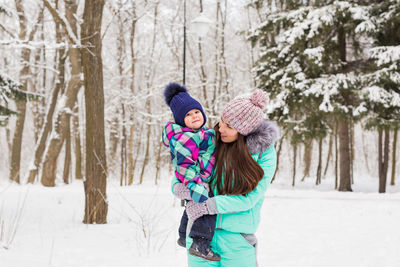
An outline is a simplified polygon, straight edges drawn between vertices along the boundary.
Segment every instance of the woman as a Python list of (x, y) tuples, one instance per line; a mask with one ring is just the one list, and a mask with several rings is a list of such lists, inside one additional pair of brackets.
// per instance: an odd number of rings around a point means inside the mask
[[(256, 258), (256, 252), (257, 240), (254, 234), (260, 222), (260, 212), (265, 192), (269, 185), (276, 169), (276, 152), (273, 144), (278, 139), (278, 130), (277, 125), (269, 121), (263, 120), (263, 111), (268, 99), (265, 93), (257, 89), (250, 97), (237, 98), (227, 104), (222, 114), (221, 120), (215, 127), (217, 140), (216, 155), (216, 166), (214, 170), (211, 186), (215, 196), (202, 203), (188, 202), (186, 209), (189, 219), (188, 229), (191, 221), (195, 221), (198, 217), (208, 214), (217, 214), (217, 221), (214, 236), (211, 244), (212, 250), (221, 256), (221, 261), (208, 261), (196, 256), (196, 251), (190, 251), (188, 255), (189, 266), (248, 267), (257, 265)], [(173, 193), (178, 197), (184, 198), (187, 194), (175, 179), (172, 183)], [(192, 241), (187, 237), (186, 247), (190, 248)]]

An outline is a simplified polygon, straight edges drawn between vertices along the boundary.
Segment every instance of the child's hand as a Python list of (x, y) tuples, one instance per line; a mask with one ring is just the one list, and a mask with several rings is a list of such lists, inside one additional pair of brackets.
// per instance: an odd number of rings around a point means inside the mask
[(186, 212), (190, 220), (193, 222), (200, 217), (204, 215), (209, 214), (209, 212), (205, 202), (199, 203), (197, 203), (193, 201), (189, 201), (186, 205)]
[(176, 183), (173, 188), (173, 192), (176, 197), (183, 200), (192, 200), (189, 189), (185, 187), (182, 183)]

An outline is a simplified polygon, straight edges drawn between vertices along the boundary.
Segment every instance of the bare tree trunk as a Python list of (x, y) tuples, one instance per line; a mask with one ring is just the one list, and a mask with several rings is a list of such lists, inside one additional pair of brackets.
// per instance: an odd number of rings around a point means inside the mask
[[(200, 66), (200, 75), (201, 85), (203, 92), (204, 106), (207, 111), (209, 111), (210, 106), (207, 94), (207, 77), (205, 69), (203, 55), (202, 46), (202, 42), (201, 38), (199, 38), (198, 45), (199, 56)], [(211, 119), (209, 119), (208, 122), (209, 128), (211, 128), (213, 127), (213, 123)], [(200, 0), (200, 12), (203, 12), (202, 0), (201, 2)]]
[(385, 140), (383, 145), (383, 131), (382, 129), (378, 129), (379, 136), (377, 137), (379, 138), (378, 143), (379, 148), (378, 149), (379, 171), (379, 193), (385, 193), (386, 191), (387, 172), (388, 168), (389, 150), (389, 141), (390, 137), (389, 132), (389, 128), (385, 128), (384, 132), (384, 136)]
[(383, 153), (383, 138), (382, 129), (379, 128), (378, 131), (378, 167), (379, 185), (379, 192), (381, 191), (382, 175), (382, 171), (383, 163), (382, 165)]
[[(39, 141), (35, 149), (35, 156), (33, 166), (29, 173), (28, 179), (28, 183), (34, 183), (37, 176), (40, 165), (42, 161), (43, 154), (44, 152), (47, 139), (49, 133), (52, 129), (53, 117), (55, 108), (57, 103), (58, 95), (63, 84), (58, 82), (53, 90), (52, 95), (48, 109), (46, 113), (46, 118), (43, 129), (40, 134)], [(60, 58), (64, 56), (62, 55), (60, 50), (59, 59), (59, 70), (61, 73), (61, 66), (65, 62)]]
[(86, 224), (102, 224), (107, 223), (108, 206), (106, 192), (107, 168), (106, 159), (104, 125), (104, 102), (103, 79), (103, 69), (101, 53), (102, 48), (101, 31), (101, 26), (104, 3), (104, 0), (86, 0), (84, 9), (81, 36), (82, 44), (84, 47), (81, 51), (85, 90), (86, 124), (86, 178), (84, 182), (85, 196), (85, 213), (83, 221)]
[(319, 146), (318, 147), (319, 154), (318, 161), (317, 173), (316, 184), (317, 185), (321, 184), (321, 180), (322, 164), (322, 151), (323, 139), (321, 136), (318, 141)]
[(350, 132), (349, 130), (350, 135), (350, 139), (349, 137), (350, 143), (350, 154), (351, 152), (350, 161), (350, 170), (351, 184), (354, 184), (353, 168), (354, 162), (354, 128), (354, 124), (351, 120), (349, 124), (350, 128)]
[[(146, 144), (146, 149), (143, 164), (139, 182), (141, 185), (143, 182), (143, 181), (145, 169), (148, 163), (149, 159), (150, 138), (151, 136), (151, 124), (147, 124)], [(150, 105), (151, 100), (149, 99), (148, 98), (146, 105), (146, 107), (147, 113), (151, 114), (151, 103)]]
[(325, 167), (323, 176), (325, 177), (327, 172), (330, 161), (331, 155), (332, 155), (333, 141), (333, 136), (331, 133), (329, 136), (329, 142), (328, 153)]
[[(139, 183), (142, 184), (144, 176), (145, 170), (149, 161), (150, 143), (151, 131), (152, 119), (153, 118), (149, 117), (147, 125), (146, 146), (146, 148), (144, 160), (140, 177)], [(154, 53), (156, 40), (157, 24), (158, 8), (159, 2), (156, 2), (154, 8), (154, 18), (153, 23), (154, 31), (152, 41), (152, 45), (150, 53), (150, 60), (153, 61), (154, 57)], [(151, 71), (149, 68), (145, 74), (145, 79), (147, 83), (147, 90), (149, 90), (149, 95), (151, 95)], [(146, 101), (146, 110), (148, 114), (151, 114), (151, 100), (149, 96)]]
[(304, 174), (301, 180), (302, 181), (304, 181), (307, 176), (309, 176), (309, 175), (311, 164), (312, 157), (313, 141), (314, 140), (310, 139), (304, 144), (304, 163), (305, 165)]
[(364, 132), (362, 134), (362, 138), (363, 152), (365, 161), (366, 169), (367, 167), (367, 172), (370, 173), (370, 170), (368, 160), (368, 153), (365, 145), (365, 141)]
[[(255, 61), (254, 50), (255, 50), (253, 46), (250, 42), (247, 43), (250, 43), (248, 46), (249, 50), (250, 48), (249, 54), (250, 52), (250, 58), (249, 71), (250, 73), (252, 69), (255, 65), (256, 59)], [(250, 9), (248, 6), (246, 9), (247, 12), (246, 12), (248, 24), (248, 29), (252, 29), (253, 27), (251, 22), (252, 22), (250, 14)], [(254, 88), (256, 88), (257, 84), (255, 77), (252, 80), (252, 84), (250, 85)], [(271, 179), (274, 180), (274, 179), (275, 178)]]
[[(127, 152), (126, 154), (127, 146), (126, 123), (125, 104), (125, 100), (123, 97), (121, 100), (121, 117), (117, 118), (118, 121), (122, 120), (121, 124), (122, 130), (121, 135), (119, 139), (121, 147), (120, 148), (120, 185), (127, 185)], [(125, 45), (124, 30), (124, 26), (123, 19), (120, 11), (117, 16), (118, 26), (117, 46), (118, 50), (117, 56), (118, 58), (118, 68), (120, 83), (119, 82), (121, 92), (125, 89), (124, 83), (125, 79), (123, 75), (124, 75), (123, 65), (125, 56)], [(118, 3), (120, 9), (122, 9), (122, 3), (120, 0)]]
[[(143, 134), (142, 133), (144, 130), (144, 126), (142, 126), (140, 131), (139, 132), (141, 133), (139, 137), (139, 140), (136, 151), (136, 155), (135, 155), (132, 168), (133, 172), (135, 172), (139, 156), (140, 149), (142, 145), (143, 138), (142, 137)], [(133, 183), (133, 179), (132, 181), (129, 181), (129, 184), (132, 184)]]
[[(131, 93), (135, 94), (135, 70), (136, 66), (135, 49), (135, 37), (137, 17), (136, 16), (136, 8), (134, 0), (132, 6), (132, 10), (133, 16), (131, 28), (130, 39), (130, 43), (131, 65), (131, 81), (130, 85)], [(133, 182), (134, 174), (133, 146), (135, 130), (135, 124), (132, 122), (129, 129), (129, 133), (128, 156), (128, 183), (130, 186)], [(132, 114), (131, 121), (133, 121), (134, 117)], [(135, 111), (131, 111), (132, 113)]]
[[(52, 131), (52, 137), (48, 146), (43, 167), (41, 181), (44, 186), (54, 186), (55, 182), (58, 158), (62, 148), (65, 139), (68, 120), (69, 116), (67, 112), (71, 112), (74, 108), (77, 101), (77, 95), (82, 84), (80, 77), (82, 69), (80, 56), (78, 48), (69, 47), (68, 54), (71, 64), (71, 78), (68, 83), (67, 89), (65, 91), (65, 99), (64, 105), (59, 108), (54, 129)], [(77, 30), (76, 21), (76, 15), (77, 5), (75, 1), (68, 1), (66, 4), (66, 16), (73, 31), (76, 35)], [(60, 72), (60, 83), (64, 85), (64, 70)], [(58, 21), (57, 17), (53, 16), (55, 20)], [(64, 64), (61, 65), (64, 69)], [(70, 43), (72, 41), (68, 39)]]
[[(56, 132), (52, 137), (50, 141), (49, 147), (47, 150), (43, 164), (41, 182), (45, 186), (55, 186), (58, 156), (64, 141), (64, 135), (61, 134), (64, 129), (65, 131), (65, 125), (62, 125), (60, 121), (60, 115), (58, 115), (57, 120), (55, 126), (52, 130)], [(56, 86), (62, 91), (62, 87), (64, 87), (65, 67), (65, 60), (64, 49), (61, 48), (59, 58), (59, 75)], [(32, 172), (33, 175), (28, 178), (35, 180), (35, 172)], [(53, 148), (57, 146), (59, 148), (56, 150)]]
[[(339, 191), (352, 191), (351, 186), (351, 159), (350, 142), (349, 123), (343, 118), (339, 120), (340, 155), (340, 180)], [(344, 26), (341, 23), (338, 28), (338, 36), (339, 50), (340, 58), (342, 62), (346, 62), (346, 34)], [(347, 92), (342, 92), (343, 96), (346, 101), (348, 100)]]
[(351, 185), (350, 166), (350, 150), (349, 131), (348, 122), (347, 122), (343, 119), (339, 121), (339, 136), (340, 142), (339, 146), (340, 152), (340, 180), (339, 191), (352, 191)]
[(277, 154), (277, 160), (276, 169), (273, 177), (271, 181), (271, 183), (274, 181), (277, 174), (279, 170), (279, 164), (281, 151), (284, 138), (285, 135), (286, 137), (286, 134), (284, 134), (281, 138), (279, 142)]
[(229, 80), (228, 73), (226, 65), (225, 48), (225, 31), (227, 12), (227, 0), (224, 1), (224, 5), (225, 9), (223, 14), (221, 7), (219, 9), (221, 17), (221, 23), (220, 28), (221, 26), (221, 39), (220, 56), (220, 60), (222, 60), (222, 64), (219, 64), (220, 68), (219, 73), (220, 71), (220, 75), (219, 86), (220, 88), (224, 87), (227, 98), (227, 101), (230, 101), (231, 98), (229, 92)]
[(112, 119), (111, 120), (110, 133), (109, 137), (110, 147), (110, 158), (112, 163), (110, 164), (114, 165), (113, 162), (114, 162), (120, 137), (119, 136), (119, 123), (118, 116), (119, 116), (117, 107), (116, 109), (115, 107), (114, 115)]
[(163, 148), (163, 144), (162, 140), (159, 144), (158, 149), (156, 161), (156, 170), (155, 183), (157, 186), (159, 178), (160, 174), (161, 164), (161, 151)]
[(335, 120), (335, 171), (335, 189), (338, 189), (338, 165), (339, 159), (338, 142), (338, 129), (339, 125), (337, 120)]
[[(26, 102), (22, 101), (17, 101), (16, 106), (18, 113), (12, 144), (10, 174), (9, 179), (18, 183), (20, 183), (20, 168), (21, 156), (22, 140), (25, 120), (26, 106)], [(27, 91), (28, 81), (27, 77), (30, 72), (29, 63), (31, 50), (23, 47), (21, 54), (22, 68), (19, 75), (21, 83), (22, 83), (23, 89)], [(19, 20), (19, 28), (20, 26), (19, 36), (20, 40), (26, 39), (27, 35), (27, 22), (23, 8), (23, 4), (21, 0), (16, 0), (15, 3), (18, 14)], [(33, 29), (29, 37), (30, 42), (33, 38), (34, 32)]]
[(393, 143), (392, 150), (392, 165), (391, 180), (390, 185), (395, 185), (395, 181), (396, 165), (396, 159), (397, 143), (397, 139), (398, 131), (397, 127), (394, 131)]
[(66, 119), (65, 138), (65, 145), (66, 143), (65, 150), (65, 157), (63, 175), (63, 180), (65, 184), (69, 184), (69, 180), (71, 164), (71, 140), (70, 121), (70, 114), (66, 114)]
[[(71, 106), (67, 108), (73, 109), (73, 115), (72, 119), (73, 123), (73, 133), (74, 137), (75, 149), (75, 179), (83, 179), (82, 168), (82, 157), (81, 140), (79, 128), (79, 111), (77, 99), (77, 95), (81, 86), (81, 83), (76, 90), (75, 100), (73, 96), (70, 102)], [(81, 82), (80, 77), (82, 73), (81, 58), (80, 51), (75, 48), (70, 48), (68, 52), (71, 63), (71, 72), (74, 83)], [(66, 17), (75, 35), (77, 35), (77, 22), (76, 17), (78, 5), (77, 0), (72, 0), (65, 2), (66, 8)], [(78, 87), (78, 85), (75, 86)], [(75, 94), (75, 92), (72, 93)]]
[[(59, 92), (63, 90), (64, 85), (65, 69), (65, 59), (66, 61), (65, 49), (59, 49), (57, 54), (58, 68), (58, 74), (57, 81), (54, 88), (50, 104), (46, 116), (46, 120), (45, 125), (40, 136), (40, 140), (35, 150), (34, 169), (31, 169), (29, 174), (28, 181), (30, 183), (34, 183), (42, 160), (43, 154), (45, 150), (46, 141), (50, 131), (52, 131), (53, 117), (54, 112), (57, 102)], [(44, 171), (48, 172), (48, 179), (43, 180), (43, 172), (41, 181), (43, 185), (48, 186), (55, 186), (56, 170), (57, 165), (52, 162), (48, 162), (52, 159), (47, 156), (52, 155), (51, 153), (46, 156), (43, 167), (45, 167), (47, 163), (48, 168)], [(62, 37), (61, 34), (61, 25), (56, 20), (55, 24), (56, 32), (56, 38), (57, 42), (61, 42)]]
[(120, 157), (121, 155), (121, 160), (120, 181), (120, 185), (126, 185), (127, 183), (127, 166), (126, 168), (127, 162), (127, 158), (126, 147), (127, 149), (126, 142), (127, 138), (126, 131), (125, 110), (125, 106), (126, 105), (122, 104), (122, 131), (121, 148)]
[[(29, 81), (31, 81), (31, 91), (39, 94), (44, 93), (43, 87), (44, 89), (46, 84), (41, 84), (43, 81), (40, 76), (41, 68), (38, 67), (39, 65), (46, 66), (46, 61), (44, 56), (42, 60), (41, 57), (45, 49), (44, 47), (41, 49), (37, 49), (35, 53), (35, 61), (34, 65), (35, 69), (33, 73), (33, 78)], [(35, 141), (35, 145), (38, 141), (39, 137), (43, 124), (43, 120), (45, 115), (43, 111), (44, 110), (42, 106), (40, 101), (33, 101), (31, 104), (31, 108), (33, 116), (34, 131)], [(44, 34), (44, 24), (43, 20), (44, 14), (44, 5), (40, 10), (38, 22), (38, 26), (40, 24), (42, 31), (40, 35), (41, 37), (41, 41), (45, 41)], [(44, 66), (43, 70), (47, 69)]]
[(128, 185), (130, 185), (133, 183), (134, 173), (134, 164), (133, 153), (133, 149), (134, 131), (134, 127), (132, 124), (130, 127), (129, 139), (129, 143), (128, 162)]
[(295, 144), (293, 144), (293, 169), (292, 173), (293, 171), (293, 176), (292, 185), (294, 188), (295, 184), (296, 171), (296, 167), (297, 151), (297, 145)]
[(81, 141), (79, 127), (79, 109), (77, 104), (74, 109), (73, 122), (74, 143), (75, 145), (74, 149), (75, 151), (75, 178), (77, 179), (81, 179), (83, 178), (82, 171), (82, 155), (81, 150), (82, 152), (81, 145)]
[[(215, 53), (214, 57), (215, 65), (215, 70), (213, 86), (214, 86), (214, 92), (212, 105), (213, 107), (213, 115), (216, 115), (216, 102), (217, 96), (221, 96), (221, 89), (218, 85), (220, 77), (219, 76), (219, 63), (220, 65), (219, 55), (218, 50), (219, 52), (219, 42), (215, 42)], [(217, 0), (216, 14), (215, 25), (215, 40), (218, 40), (219, 36), (220, 27), (219, 23), (220, 19), (219, 17), (220, 11), (219, 13), (220, 5), (220, 0)]]

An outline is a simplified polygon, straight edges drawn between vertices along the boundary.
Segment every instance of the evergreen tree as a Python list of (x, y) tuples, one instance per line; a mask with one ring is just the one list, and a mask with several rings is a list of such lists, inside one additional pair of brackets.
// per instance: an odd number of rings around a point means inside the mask
[[(9, 116), (19, 114), (13, 110), (8, 108), (9, 100), (20, 101), (26, 101), (29, 99), (36, 99), (39, 95), (26, 92), (20, 89), (23, 87), (20, 83), (15, 81), (0, 71), (0, 126), (4, 126), (8, 123)], [(0, 14), (4, 14), (10, 16), (11, 12), (9, 10), (6, 6), (0, 4)]]
[(389, 132), (391, 128), (397, 131), (400, 125), (400, 39), (400, 0), (391, 0), (389, 1), (379, 1), (370, 6), (369, 13), (370, 17), (360, 24), (358, 28), (360, 32), (364, 32), (373, 37), (373, 46), (368, 53), (368, 57), (374, 62), (370, 73), (365, 74), (363, 79), (364, 85), (363, 92), (366, 108), (368, 112), (366, 119), (366, 129), (378, 129), (378, 141), (379, 192), (384, 193), (386, 190), (386, 181), (389, 162), (389, 145), (390, 137)]
[(10, 78), (6, 75), (0, 72), (0, 126), (6, 126), (9, 116), (19, 114), (13, 110), (8, 108), (9, 100), (20, 101), (26, 101), (29, 99), (36, 99), (41, 95), (29, 93), (21, 90), (22, 85)]
[(315, 137), (322, 138), (331, 130), (333, 118), (337, 118), (339, 122), (341, 179), (339, 190), (344, 191), (351, 191), (350, 170), (349, 122), (359, 118), (366, 110), (362, 100), (361, 85), (359, 77), (368, 67), (370, 63), (360, 52), (361, 47), (359, 41), (361, 33), (356, 31), (358, 25), (368, 18), (368, 3), (359, 1), (287, 1), (286, 9), (267, 16), (266, 20), (251, 34), (250, 41), (259, 43), (261, 52), (260, 57), (255, 69), (259, 87), (270, 93), (272, 99), (269, 112), (271, 117), (279, 122), (283, 127), (292, 132), (292, 143), (297, 143), (309, 137)]

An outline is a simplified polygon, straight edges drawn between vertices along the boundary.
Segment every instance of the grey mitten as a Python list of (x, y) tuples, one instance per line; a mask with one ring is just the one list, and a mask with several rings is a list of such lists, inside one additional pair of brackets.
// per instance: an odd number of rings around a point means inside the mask
[(193, 222), (200, 217), (209, 213), (207, 206), (205, 202), (199, 203), (193, 201), (189, 201), (186, 205), (186, 212), (189, 218), (189, 220)]
[(210, 191), (210, 187), (208, 183), (204, 183), (204, 181), (202, 184), (209, 193)]
[(193, 198), (191, 198), (189, 189), (184, 186), (184, 184), (180, 183), (176, 183), (173, 188), (173, 194), (178, 198), (184, 200), (190, 200)]

